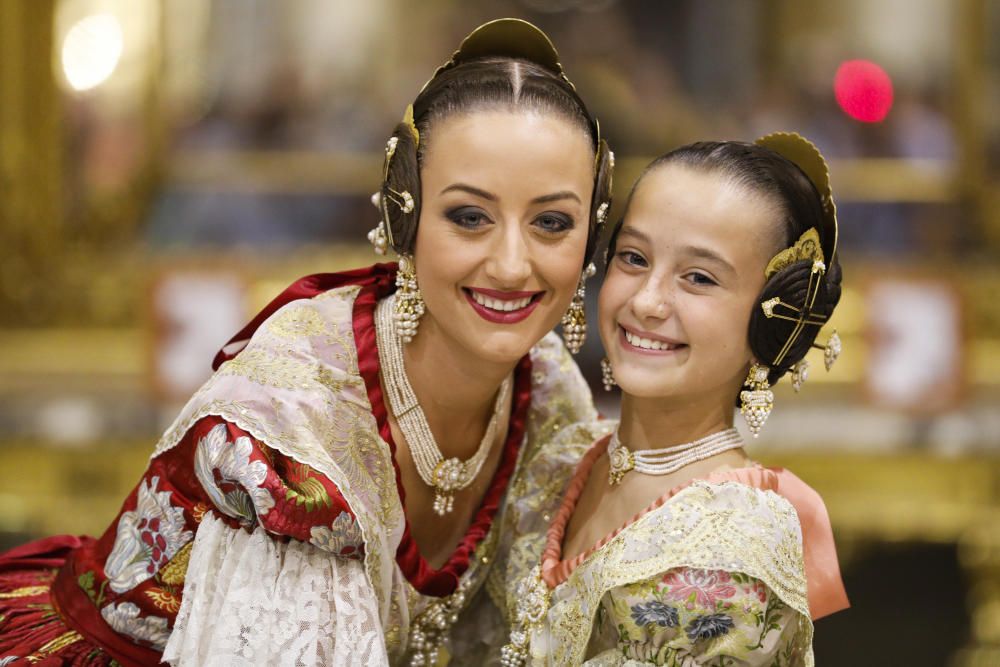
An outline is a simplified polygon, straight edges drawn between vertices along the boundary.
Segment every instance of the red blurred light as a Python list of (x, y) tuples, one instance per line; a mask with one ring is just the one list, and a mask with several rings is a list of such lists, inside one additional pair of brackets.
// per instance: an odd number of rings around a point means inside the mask
[(869, 123), (882, 121), (890, 111), (893, 101), (893, 88), (891, 79), (880, 66), (870, 61), (862, 60), (853, 60), (842, 63), (837, 70), (834, 81), (834, 89), (836, 100), (845, 113), (856, 120)]

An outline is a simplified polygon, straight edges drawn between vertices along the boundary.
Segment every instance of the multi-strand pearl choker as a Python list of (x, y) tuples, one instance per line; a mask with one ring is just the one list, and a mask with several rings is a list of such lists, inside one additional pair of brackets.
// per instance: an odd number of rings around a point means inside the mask
[(613, 486), (621, 482), (622, 478), (631, 470), (650, 475), (665, 475), (676, 471), (688, 464), (705, 459), (716, 454), (743, 446), (743, 439), (735, 428), (730, 428), (691, 442), (665, 448), (631, 451), (620, 442), (617, 428), (613, 433), (608, 448), (609, 464), (609, 483)]
[(496, 435), (500, 413), (510, 392), (512, 382), (510, 374), (503, 381), (498, 392), (489, 424), (475, 454), (465, 462), (456, 457), (445, 459), (436, 443), (426, 418), (405, 372), (402, 344), (395, 333), (393, 317), (395, 294), (382, 300), (376, 307), (376, 331), (380, 363), (389, 405), (410, 449), (418, 474), (425, 483), (435, 489), (434, 511), (442, 517), (453, 510), (455, 492), (468, 487), (480, 472), (491, 451)]

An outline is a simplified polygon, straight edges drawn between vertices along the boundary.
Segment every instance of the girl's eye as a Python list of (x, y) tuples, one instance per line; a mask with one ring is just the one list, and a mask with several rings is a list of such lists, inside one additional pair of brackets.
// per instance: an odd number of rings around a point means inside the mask
[(646, 267), (647, 265), (645, 258), (635, 252), (628, 250), (624, 250), (616, 253), (616, 257), (626, 264), (631, 266), (640, 267)]
[(568, 231), (574, 227), (574, 221), (569, 217), (564, 215), (552, 213), (547, 213), (536, 218), (533, 224), (541, 230), (552, 234), (556, 234)]
[(716, 281), (707, 275), (699, 272), (692, 272), (687, 275), (688, 280), (693, 284), (697, 286), (711, 286), (718, 285)]
[(446, 217), (458, 226), (468, 229), (475, 229), (490, 223), (484, 211), (478, 208), (472, 207), (462, 207), (447, 212)]

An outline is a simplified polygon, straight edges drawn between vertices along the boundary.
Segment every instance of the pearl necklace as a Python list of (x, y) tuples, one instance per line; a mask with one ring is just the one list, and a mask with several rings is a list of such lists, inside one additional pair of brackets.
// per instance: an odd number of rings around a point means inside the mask
[(444, 459), (405, 372), (402, 343), (394, 331), (394, 304), (396, 296), (392, 295), (379, 302), (376, 308), (376, 331), (380, 365), (384, 376), (387, 398), (398, 425), (408, 444), (418, 473), (425, 484), (435, 489), (434, 510), (441, 517), (453, 511), (454, 493), (469, 486), (481, 470), (495, 442), (499, 416), (511, 388), (511, 376), (506, 377), (500, 386), (487, 429), (475, 454), (465, 462), (456, 457)]
[(734, 427), (710, 435), (695, 441), (665, 448), (631, 451), (620, 442), (617, 427), (613, 434), (608, 448), (609, 462), (609, 484), (613, 486), (621, 482), (622, 478), (631, 470), (650, 475), (664, 475), (674, 472), (691, 463), (705, 459), (716, 454), (743, 446), (743, 439)]

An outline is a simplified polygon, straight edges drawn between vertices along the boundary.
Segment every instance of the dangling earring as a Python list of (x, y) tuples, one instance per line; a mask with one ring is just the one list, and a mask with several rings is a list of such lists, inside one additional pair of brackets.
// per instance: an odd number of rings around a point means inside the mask
[(585, 289), (585, 281), (596, 273), (596, 266), (590, 262), (583, 272), (575, 294), (568, 310), (564, 315), (561, 321), (563, 337), (567, 348), (573, 354), (578, 354), (586, 339), (587, 325), (584, 307)]
[(800, 392), (804, 384), (808, 377), (809, 363), (805, 359), (801, 359), (792, 366), (790, 375), (793, 388), (796, 393)]
[[(377, 255), (386, 255), (388, 247), (388, 238), (384, 219), (380, 219), (378, 225), (368, 232), (367, 239), (373, 246)], [(381, 192), (376, 192), (371, 195), (371, 202), (375, 208), (381, 212)]]
[(749, 390), (742, 390), (740, 394), (741, 405), (740, 410), (746, 421), (751, 434), (756, 438), (772, 410), (774, 397), (768, 382), (769, 367), (753, 362), (744, 385), (749, 387)]
[(405, 343), (410, 343), (417, 332), (420, 319), (425, 311), (425, 305), (418, 286), (414, 263), (411, 257), (405, 255), (400, 258), (396, 279), (397, 290), (395, 298), (394, 317), (397, 335)]
[(606, 392), (610, 392), (615, 385), (616, 387), (616, 382), (613, 376), (613, 371), (611, 363), (609, 359), (606, 357), (601, 360), (602, 381)]
[(824, 363), (827, 371), (831, 371), (830, 370), (839, 357), (842, 351), (842, 344), (838, 333), (834, 329), (826, 345), (822, 347), (824, 354)]

